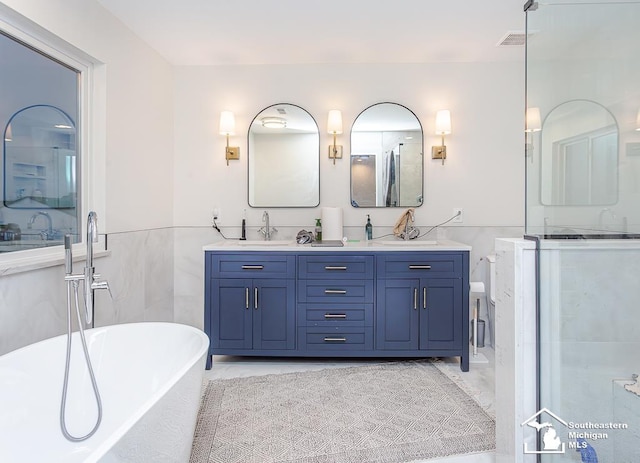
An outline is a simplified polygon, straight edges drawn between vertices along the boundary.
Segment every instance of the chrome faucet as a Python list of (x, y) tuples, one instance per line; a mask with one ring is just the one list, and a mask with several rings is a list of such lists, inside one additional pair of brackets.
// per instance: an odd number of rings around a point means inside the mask
[(265, 241), (269, 241), (271, 239), (272, 233), (278, 232), (276, 231), (278, 230), (274, 227), (270, 227), (269, 215), (267, 211), (264, 211), (262, 218), (262, 220), (265, 224), (264, 226), (259, 229), (259, 232), (263, 234), (264, 236)]
[(87, 223), (87, 232), (86, 239), (87, 243), (86, 262), (83, 274), (72, 274), (72, 267), (71, 242), (70, 236), (65, 237), (65, 281), (75, 281), (82, 280), (84, 285), (84, 294), (86, 317), (86, 324), (92, 324), (94, 297), (94, 290), (99, 289), (107, 289), (111, 295), (110, 287), (107, 281), (99, 279), (100, 275), (96, 273), (93, 264), (93, 242), (98, 242), (97, 220), (97, 216), (95, 212), (91, 211), (88, 216)]
[(39, 216), (43, 216), (47, 222), (47, 229), (41, 231), (41, 235), (44, 240), (50, 240), (54, 239), (54, 233), (53, 229), (51, 216), (47, 212), (43, 211), (39, 211), (32, 215), (29, 219), (27, 225), (27, 229), (32, 229), (33, 224)]

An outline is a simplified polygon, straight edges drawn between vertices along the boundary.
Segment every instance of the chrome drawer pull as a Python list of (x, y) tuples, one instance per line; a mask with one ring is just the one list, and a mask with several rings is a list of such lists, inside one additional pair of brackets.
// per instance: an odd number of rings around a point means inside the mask
[(242, 268), (244, 270), (261, 270), (265, 267), (262, 265), (242, 265), (241, 269)]
[(431, 269), (431, 266), (429, 265), (409, 265), (409, 269), (426, 270)]
[(325, 270), (331, 271), (336, 270), (347, 270), (347, 266), (325, 266)]
[(325, 337), (324, 340), (326, 342), (345, 342), (347, 341), (346, 337)]
[(324, 316), (325, 319), (346, 319), (348, 315), (344, 314), (337, 314), (325, 313)]
[(327, 294), (340, 294), (342, 295), (347, 294), (347, 291), (345, 290), (329, 289), (325, 289), (324, 293)]

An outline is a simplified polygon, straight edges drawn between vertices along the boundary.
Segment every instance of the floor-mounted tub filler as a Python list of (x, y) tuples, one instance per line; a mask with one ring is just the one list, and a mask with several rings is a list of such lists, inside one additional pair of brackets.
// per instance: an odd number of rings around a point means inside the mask
[[(0, 463), (50, 463), (101, 462), (105, 463), (188, 462), (199, 405), (206, 354), (209, 342), (207, 336), (196, 328), (174, 323), (146, 322), (116, 325), (86, 330), (85, 335), (102, 402), (103, 414), (101, 423), (95, 434), (83, 442), (70, 442), (61, 434), (59, 419), (60, 395), (63, 382), (66, 334), (19, 349), (0, 357)], [(97, 411), (93, 388), (85, 368), (81, 342), (76, 331), (73, 341), (66, 419), (70, 434), (83, 435), (95, 425)]]

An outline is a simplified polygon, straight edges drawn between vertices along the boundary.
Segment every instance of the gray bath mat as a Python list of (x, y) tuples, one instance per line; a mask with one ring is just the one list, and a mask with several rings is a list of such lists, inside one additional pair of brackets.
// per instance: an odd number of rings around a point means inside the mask
[(210, 381), (206, 386), (197, 423), (190, 463), (361, 463), (365, 462), (394, 463), (493, 450), (495, 446), (495, 422), (471, 397), (428, 361), (408, 361), (383, 363), (369, 366), (328, 369), (317, 371)]

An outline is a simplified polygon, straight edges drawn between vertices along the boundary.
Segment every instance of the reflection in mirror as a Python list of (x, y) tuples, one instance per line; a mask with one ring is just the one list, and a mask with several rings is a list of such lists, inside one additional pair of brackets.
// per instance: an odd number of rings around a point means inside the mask
[(606, 108), (597, 103), (586, 100), (572, 100), (559, 105), (548, 114), (542, 126), (541, 137), (541, 202), (546, 205), (611, 205), (616, 203), (618, 198), (618, 128), (615, 118)]
[(68, 115), (56, 107), (45, 105), (34, 105), (18, 111), (10, 120), (6, 130), (10, 135), (5, 135), (4, 178), (4, 206), (9, 208), (30, 209), (55, 208), (76, 208), (76, 169), (77, 165), (75, 124)]
[(266, 108), (255, 117), (250, 125), (248, 137), (248, 202), (251, 207), (315, 207), (319, 205), (320, 197), (320, 151), (318, 126), (312, 116), (305, 110), (298, 106), (290, 104), (276, 104)]
[(360, 113), (353, 124), (351, 132), (351, 204), (355, 207), (415, 207), (423, 204), (423, 134), (421, 125), (416, 115), (406, 107), (395, 103), (380, 103), (371, 106)]
[[(84, 106), (81, 96), (80, 83), (86, 80), (76, 61), (50, 44), (41, 43), (26, 32), (23, 37), (28, 41), (17, 40), (0, 30), (0, 95), (0, 129), (3, 133), (0, 189), (2, 196), (0, 211), (0, 261), (9, 253), (62, 245), (64, 235), (70, 234), (74, 242), (80, 241), (81, 185), (79, 141), (81, 137), (79, 120), (80, 108)], [(49, 50), (54, 56), (44, 52), (43, 48)]]

